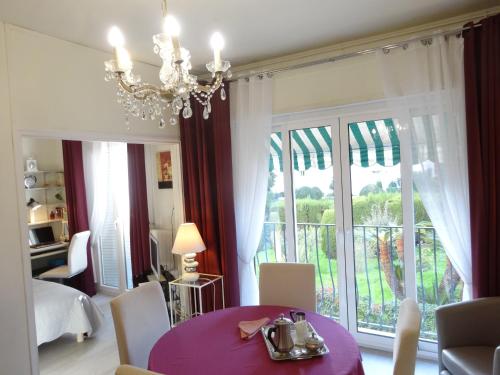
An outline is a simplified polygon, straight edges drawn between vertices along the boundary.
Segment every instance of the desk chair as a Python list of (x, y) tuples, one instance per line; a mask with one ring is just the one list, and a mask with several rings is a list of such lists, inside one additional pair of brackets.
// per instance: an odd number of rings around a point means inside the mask
[(259, 271), (259, 301), (260, 305), (275, 305), (293, 307), (316, 312), (315, 272), (315, 268), (314, 264), (285, 263), (261, 263)]
[(59, 266), (43, 273), (38, 277), (41, 279), (68, 279), (83, 272), (87, 267), (87, 245), (91, 231), (85, 231), (74, 234), (69, 245), (67, 265)]
[(170, 329), (169, 314), (168, 316), (167, 307), (163, 291), (159, 282), (155, 281), (146, 283), (123, 294), (111, 300), (110, 304), (115, 330), (118, 347), (120, 362), (121, 365), (130, 365), (142, 368), (147, 368), (149, 355), (154, 345), (159, 338)]
[(393, 361), (394, 365), (393, 375), (413, 375), (415, 371), (416, 358), (421, 322), (421, 314), (417, 304), (412, 298), (408, 298), (401, 302), (396, 328), (396, 335), (394, 343)]

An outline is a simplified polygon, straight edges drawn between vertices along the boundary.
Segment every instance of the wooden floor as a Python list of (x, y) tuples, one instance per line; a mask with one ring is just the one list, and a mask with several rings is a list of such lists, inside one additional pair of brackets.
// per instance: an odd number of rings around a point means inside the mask
[[(82, 343), (77, 343), (74, 336), (65, 336), (50, 343), (43, 344), (39, 348), (40, 375), (112, 375), (119, 363), (118, 354), (109, 304), (110, 296), (98, 295), (93, 298), (105, 314), (103, 326), (94, 337), (87, 339)], [(375, 375), (392, 374), (392, 353), (385, 352), (368, 349), (362, 349), (363, 365), (366, 375)], [(418, 360), (415, 375), (425, 375), (438, 374), (438, 367), (436, 362), (430, 361)]]

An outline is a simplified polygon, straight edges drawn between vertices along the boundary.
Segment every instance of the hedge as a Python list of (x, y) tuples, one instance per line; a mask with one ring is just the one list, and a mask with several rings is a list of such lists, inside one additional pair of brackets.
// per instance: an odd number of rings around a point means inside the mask
[[(373, 205), (383, 206), (388, 201), (388, 211), (391, 217), (395, 218), (398, 225), (402, 225), (402, 212), (401, 195), (398, 193), (378, 193), (365, 196), (357, 196), (353, 197), (353, 225), (362, 225), (365, 219), (370, 216)], [(298, 223), (335, 223), (334, 216), (334, 201), (330, 198), (316, 199), (306, 198), (304, 199), (296, 199), (296, 217)], [(426, 222), (431, 222), (418, 193), (414, 193), (414, 201), (415, 223)], [(283, 199), (272, 202), (271, 211), (277, 211), (279, 215), (279, 221), (285, 222), (284, 201)], [(329, 217), (322, 218), (326, 210), (331, 210), (332, 212), (328, 213)]]

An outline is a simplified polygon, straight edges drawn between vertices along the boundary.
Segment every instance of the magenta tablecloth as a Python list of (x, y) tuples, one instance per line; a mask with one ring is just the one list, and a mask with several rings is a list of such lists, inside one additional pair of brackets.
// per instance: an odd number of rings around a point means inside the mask
[(249, 341), (242, 340), (239, 334), (238, 323), (243, 320), (255, 320), (266, 316), (273, 320), (281, 313), (288, 314), (290, 308), (273, 306), (252, 306), (231, 308), (206, 314), (187, 321), (174, 328), (161, 337), (152, 349), (149, 359), (149, 369), (161, 373), (171, 375), (220, 375), (277, 374), (347, 375), (364, 375), (359, 348), (353, 338), (343, 327), (332, 320), (315, 313), (307, 312), (306, 317), (324, 339), (330, 350), (330, 354), (312, 359), (299, 361), (274, 361), (270, 359), (260, 332)]

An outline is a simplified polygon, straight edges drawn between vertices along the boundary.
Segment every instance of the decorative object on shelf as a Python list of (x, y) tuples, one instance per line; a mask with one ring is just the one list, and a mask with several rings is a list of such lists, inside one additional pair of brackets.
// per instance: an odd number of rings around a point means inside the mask
[(33, 172), (39, 171), (38, 170), (37, 165), (37, 161), (30, 157), (26, 161), (26, 171)]
[(58, 200), (59, 201), (64, 201), (64, 198), (60, 192), (57, 192), (54, 196), (54, 198)]
[(27, 203), (27, 207), (34, 211), (41, 207), (41, 204), (34, 199), (35, 198), (30, 198), (30, 199)]
[(172, 176), (172, 170), (171, 151), (160, 151), (162, 152), (157, 152), (156, 157), (157, 170), (158, 186), (159, 189), (170, 189), (173, 187)]
[(230, 62), (221, 59), (221, 51), (224, 46), (224, 39), (218, 31), (212, 35), (210, 42), (213, 49), (214, 60), (206, 64), (206, 68), (212, 74), (212, 82), (208, 84), (201, 84), (197, 82), (197, 77), (191, 74), (190, 52), (186, 49), (181, 47), (179, 41), (180, 26), (174, 17), (167, 12), (167, 0), (162, 0), (163, 16), (163, 32), (153, 36), (154, 51), (163, 61), (159, 74), (161, 85), (157, 86), (142, 82), (140, 77), (132, 73), (133, 65), (128, 52), (124, 47), (125, 41), (124, 37), (120, 30), (115, 26), (110, 29), (108, 35), (108, 41), (114, 47), (115, 59), (105, 62), (105, 81), (115, 80), (118, 84), (118, 103), (122, 104), (126, 114), (126, 122), (128, 123), (129, 115), (152, 120), (158, 119), (160, 129), (165, 127), (164, 113), (168, 108), (171, 112), (170, 125), (176, 125), (181, 111), (184, 118), (190, 118), (192, 114), (190, 96), (194, 97), (204, 107), (203, 114), (204, 119), (208, 119), (211, 109), (210, 99), (219, 88), (222, 101), (226, 99), (223, 78), (231, 78)]
[(196, 270), (198, 263), (195, 259), (196, 253), (206, 250), (206, 247), (197, 228), (196, 224), (192, 223), (185, 223), (180, 225), (176, 235), (175, 241), (171, 253), (183, 255), (183, 269), (182, 278), (184, 281), (191, 282), (198, 280), (199, 276), (198, 272)]
[(64, 217), (64, 211), (65, 211), (64, 207), (57, 207), (55, 208), (56, 212), (56, 217), (59, 219), (63, 219)]
[(32, 175), (28, 175), (24, 177), (24, 184), (27, 189), (30, 189), (36, 185), (37, 180), (36, 176)]

